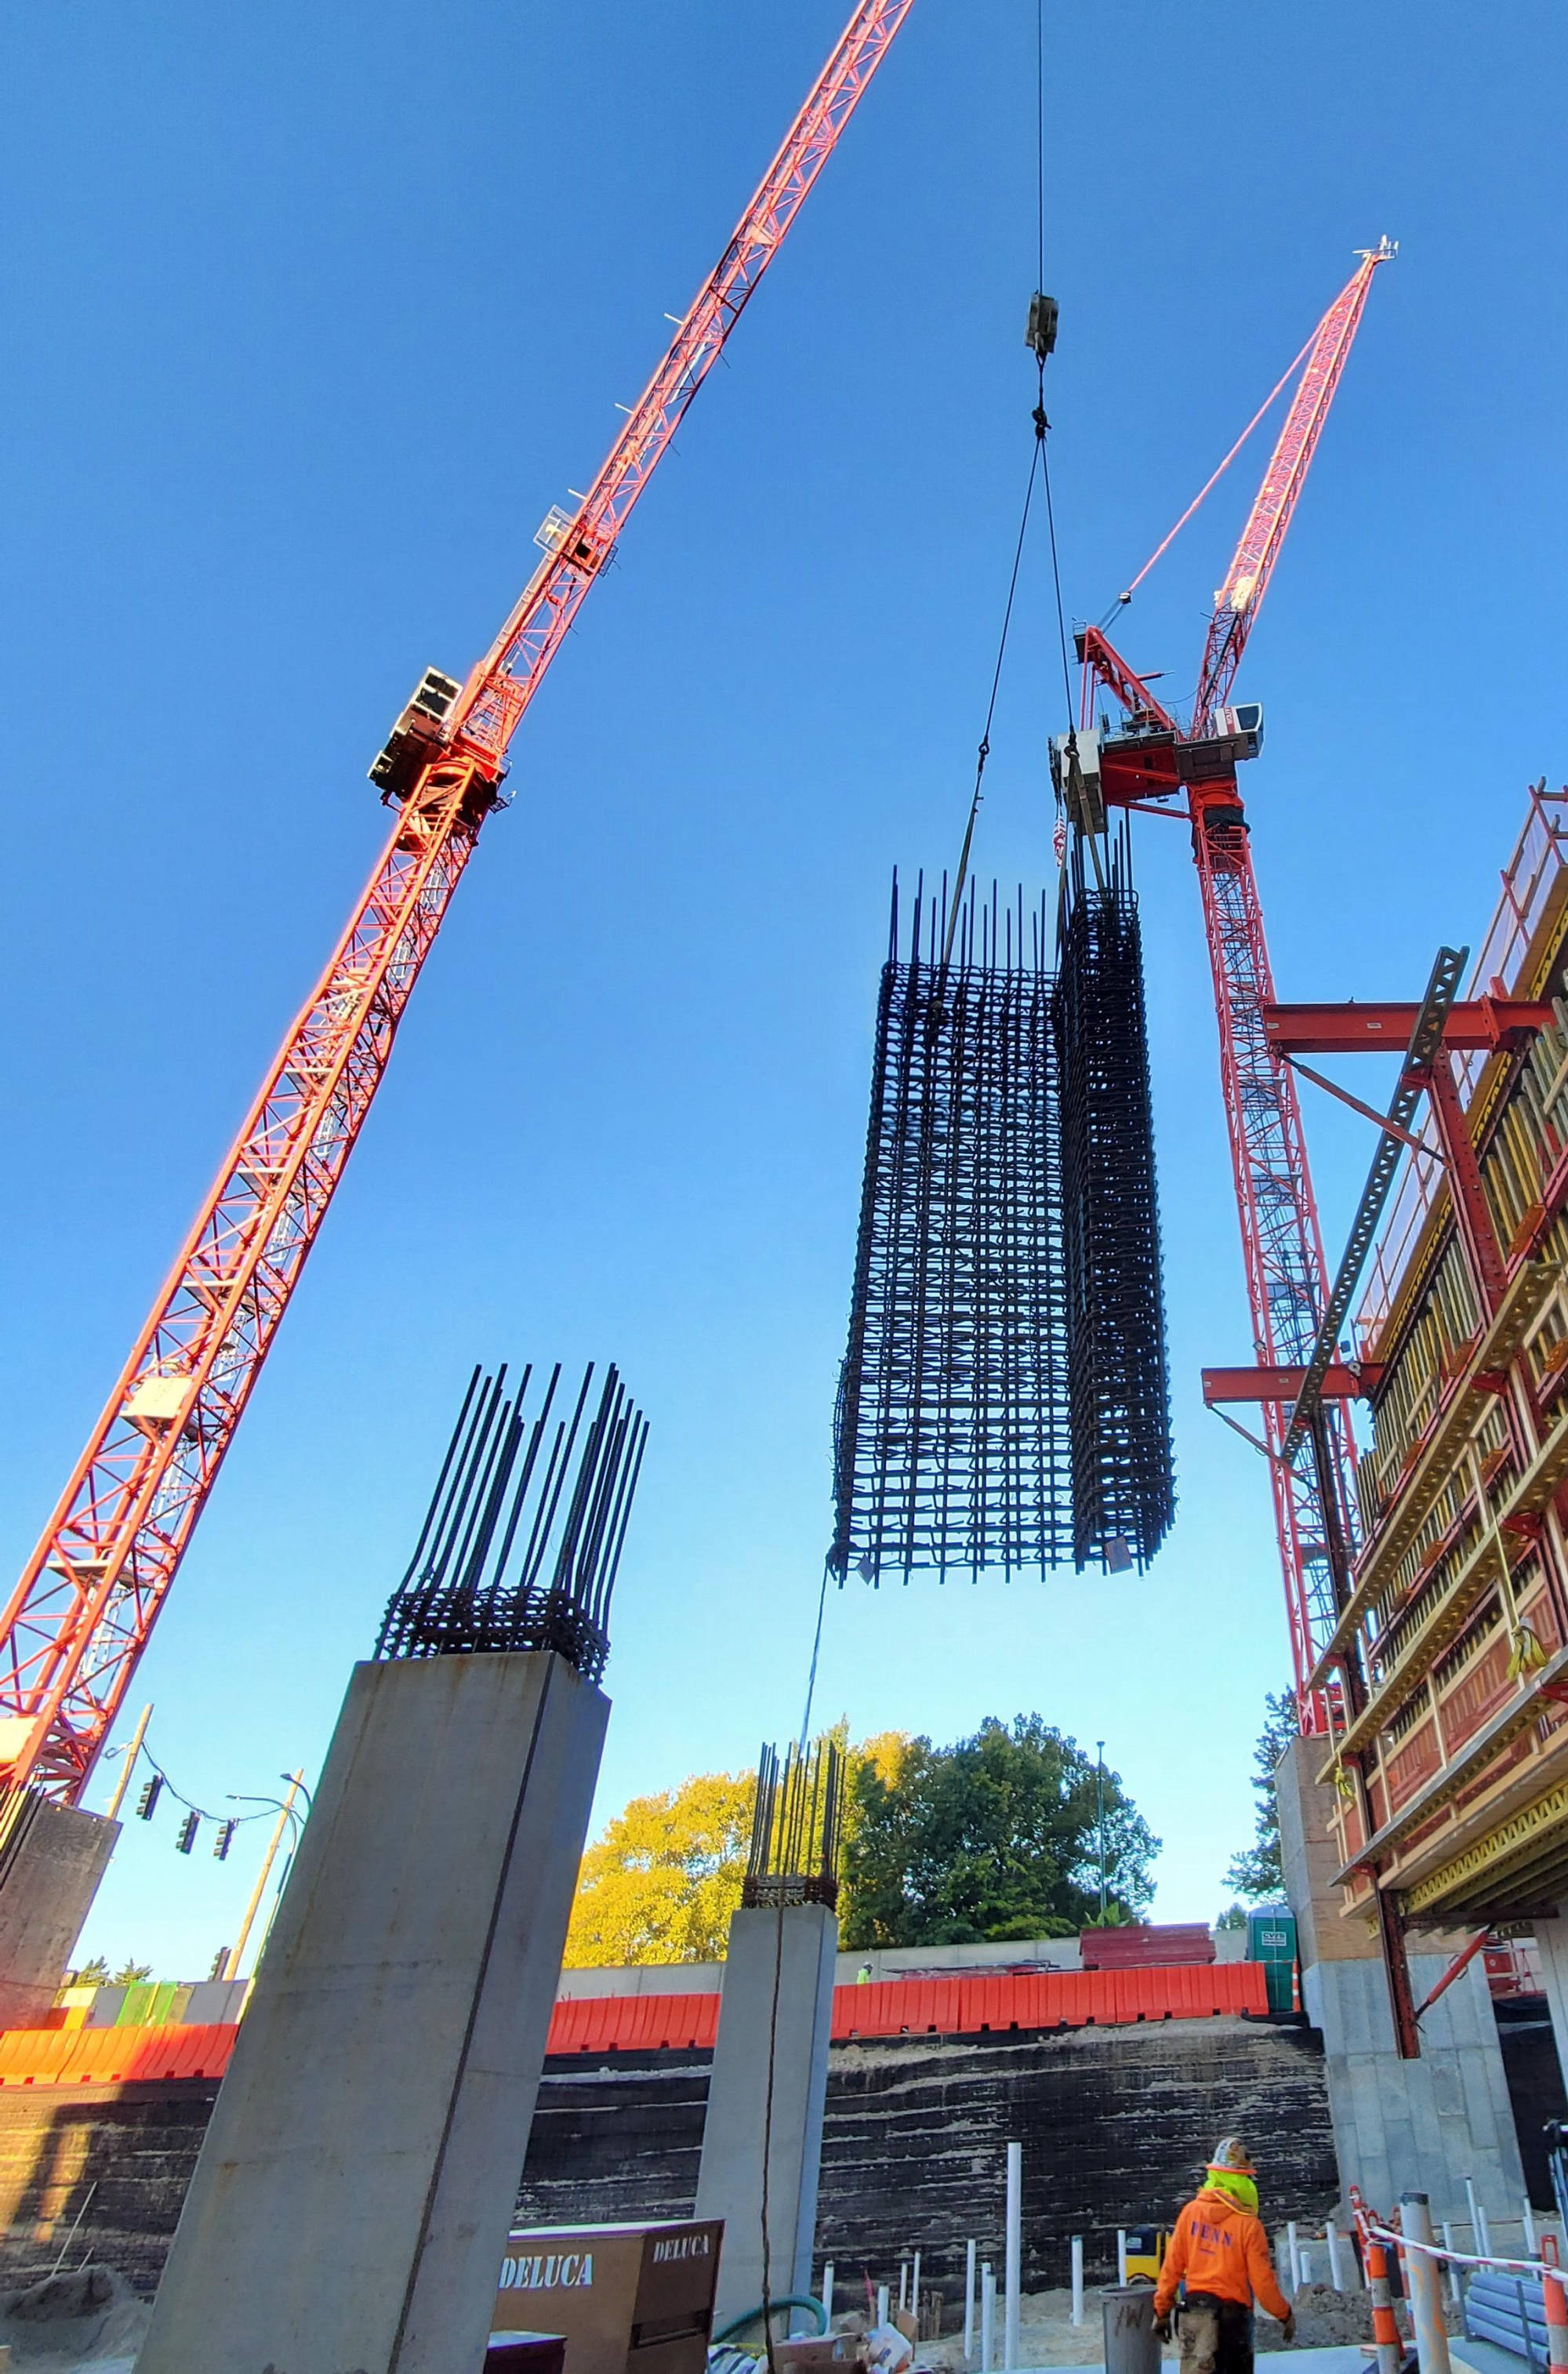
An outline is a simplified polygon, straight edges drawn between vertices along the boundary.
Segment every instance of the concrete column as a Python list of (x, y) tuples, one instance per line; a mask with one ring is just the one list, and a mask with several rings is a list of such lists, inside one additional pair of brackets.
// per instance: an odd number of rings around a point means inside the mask
[[(1326, 1752), (1321, 1742), (1297, 1740), (1275, 1773), (1286, 1889), (1298, 1929), (1303, 2010), (1323, 2039), (1328, 2097), (1342, 2192), (1354, 2181), (1375, 2209), (1385, 2212), (1408, 2191), (1427, 2193), (1435, 2220), (1466, 2216), (1465, 2178), (1471, 2174), (1483, 2203), (1512, 2207), (1524, 2192), (1522, 2166), (1484, 1966), (1479, 1957), (1421, 2019), (1421, 2058), (1409, 2062), (1398, 2055), (1378, 1943), (1362, 1916), (1345, 1919), (1332, 1877), (1338, 1860), (1327, 1831), (1332, 1791), (1312, 1779)], [(1409, 1957), (1412, 1992), (1419, 2005), (1471, 1933), (1425, 1938)]]
[(560, 1656), (529, 1651), (358, 1664), (186, 2201), (138, 2365), (139, 2374), (205, 2374), (270, 2367), (294, 2374), (477, 2374), (524, 2158), (608, 1706)]
[(20, 1804), (9, 1807), (0, 1849), (0, 2028), (37, 2024), (53, 2004), (120, 1832), (120, 1824), (82, 1809), (61, 1806), (27, 1791)]
[(837, 1946), (837, 1916), (824, 1906), (807, 1904), (781, 1909), (741, 1909), (732, 1918), (703, 2137), (694, 2215), (726, 2221), (714, 2316), (716, 2328), (762, 2298), (762, 2164), (771, 2058), (772, 2100), (768, 2160), (768, 2227), (771, 2298), (809, 2292)]

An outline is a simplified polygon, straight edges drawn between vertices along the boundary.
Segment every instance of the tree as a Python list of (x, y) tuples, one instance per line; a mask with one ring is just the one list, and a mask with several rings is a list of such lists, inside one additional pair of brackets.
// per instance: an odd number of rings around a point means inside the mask
[[(1019, 1715), (1010, 1726), (989, 1719), (973, 1736), (940, 1749), (925, 1737), (905, 1741), (890, 1778), (865, 1756), (852, 1772), (840, 1925), (848, 1949), (1073, 1934), (1099, 1915), (1101, 1847), (1095, 1761), (1037, 1714)], [(1134, 1918), (1153, 1895), (1148, 1867), (1161, 1846), (1122, 1789), (1118, 1775), (1104, 1775), (1103, 1845), (1110, 1911), (1118, 1921)]]
[(1265, 1695), (1266, 1722), (1254, 1750), (1252, 1787), (1258, 1800), (1255, 1812), (1255, 1839), (1253, 1845), (1233, 1856), (1224, 1874), (1224, 1884), (1250, 1901), (1281, 1898), (1284, 1887), (1275, 1771), (1283, 1753), (1300, 1731), (1296, 1699), (1292, 1689)]
[[(565, 1968), (717, 1960), (725, 1957), (730, 1916), (738, 1906), (749, 1851), (756, 1789), (755, 1773), (693, 1775), (677, 1790), (632, 1800), (584, 1856), (564, 1957)], [(820, 1736), (837, 1745), (846, 1760), (845, 1839), (853, 1834), (856, 1815), (853, 1776), (863, 1768), (894, 1785), (911, 1744), (906, 1734), (890, 1731), (851, 1746), (846, 1718)]]
[(655, 1962), (711, 1961), (724, 1958), (730, 1916), (738, 1905), (749, 1842), (756, 1786), (755, 1773), (694, 1775), (674, 1791), (633, 1799), (584, 1856), (563, 1959), (568, 1968)]
[(128, 1959), (113, 1974), (112, 1983), (119, 1985), (130, 1985), (149, 1980), (152, 1976), (152, 1966), (137, 1964)]
[(94, 1986), (109, 1982), (110, 1975), (108, 1961), (99, 1955), (79, 1968), (67, 1973), (67, 1983), (73, 1986)]

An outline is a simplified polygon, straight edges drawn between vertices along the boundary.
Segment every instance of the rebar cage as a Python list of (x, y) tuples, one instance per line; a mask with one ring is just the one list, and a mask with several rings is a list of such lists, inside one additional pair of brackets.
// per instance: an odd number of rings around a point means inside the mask
[(1055, 1056), (1045, 911), (968, 899), (958, 919), (949, 958), (946, 899), (915, 895), (906, 958), (900, 958), (897, 881), (882, 977), (851, 1322), (835, 1415), (835, 1531), (828, 1564), (842, 1580), (851, 1567), (874, 1584), (885, 1571), (1049, 1568), (1068, 1553), (1069, 1468)]
[(1125, 833), (1107, 847), (1108, 876), (1086, 886), (1079, 844), (1050, 935), (1046, 910), (969, 896), (950, 934), (945, 898), (916, 893), (906, 956), (900, 956), (897, 886), (878, 1002), (870, 1113), (849, 1334), (835, 1412), (832, 1572), (878, 1582), (884, 1572), (1014, 1570), (1099, 1563), (1110, 1572), (1147, 1564), (1168, 1529), (1175, 1507), (1140, 931)]
[(1079, 840), (1067, 875), (1068, 901), (1053, 1002), (1061, 1099), (1061, 1172), (1071, 1454), (1073, 1558), (1078, 1569), (1097, 1558), (1111, 1571), (1148, 1563), (1171, 1525), (1174, 1498), (1161, 1269), (1139, 918), (1125, 829), (1107, 849), (1109, 873), (1088, 887)]
[(816, 1902), (836, 1910), (843, 1817), (843, 1758), (835, 1741), (824, 1738), (808, 1749), (791, 1744), (781, 1765), (776, 1748), (768, 1745), (761, 1750), (748, 1866), (742, 1884), (742, 1906), (760, 1907)]
[(646, 1441), (647, 1421), (631, 1403), (615, 1367), (608, 1368), (595, 1411), (584, 1425), (595, 1369), (589, 1363), (571, 1412), (553, 1416), (561, 1371), (557, 1363), (532, 1419), (524, 1411), (533, 1369), (526, 1366), (514, 1393), (507, 1395), (505, 1366), (490, 1377), (473, 1371), (410, 1564), (388, 1604), (374, 1653), (381, 1660), (495, 1651), (547, 1650), (559, 1652), (590, 1681), (600, 1678), (607, 1657), (609, 1606)]

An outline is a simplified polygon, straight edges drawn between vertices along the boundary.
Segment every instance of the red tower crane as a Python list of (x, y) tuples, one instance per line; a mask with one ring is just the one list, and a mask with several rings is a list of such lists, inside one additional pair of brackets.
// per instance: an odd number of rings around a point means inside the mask
[(371, 773), (397, 815), (361, 900), (268, 1073), (6, 1608), (0, 1635), (0, 1776), (68, 1804), (79, 1800), (178, 1568), (385, 1069), (397, 1025), (488, 814), (502, 805), (508, 743), (642, 492), (898, 31), (913, 0), (860, 0), (716, 265), (702, 285), (614, 446), (574, 512), (551, 511), (538, 535), (547, 555), (466, 685), (429, 670)]
[[(1360, 323), (1374, 271), (1396, 252), (1388, 241), (1362, 253), (1358, 269), (1320, 322), (1266, 473), (1214, 605), (1189, 723), (1184, 728), (1094, 627), (1077, 637), (1084, 675), (1078, 764), (1091, 801), (1134, 806), (1185, 793), (1208, 938), (1219, 1028), (1220, 1070), (1257, 1366), (1291, 1373), (1309, 1359), (1328, 1294), (1322, 1240), (1292, 1075), (1269, 1042), (1264, 1011), (1274, 1000), (1273, 980), (1236, 767), (1261, 746), (1262, 710), (1226, 704)], [(1346, 1403), (1326, 1402), (1314, 1426), (1312, 1467), (1299, 1471), (1280, 1456), (1292, 1403), (1285, 1398), (1261, 1404), (1303, 1728), (1323, 1729), (1323, 1712), (1305, 1686), (1335, 1627), (1350, 1553), (1351, 1445)], [(1125, 714), (1122, 732), (1100, 736), (1090, 726), (1095, 684), (1109, 690)]]

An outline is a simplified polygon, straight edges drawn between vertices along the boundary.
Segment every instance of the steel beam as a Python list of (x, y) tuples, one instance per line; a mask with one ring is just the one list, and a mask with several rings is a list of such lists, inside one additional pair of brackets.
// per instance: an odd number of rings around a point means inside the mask
[[(1268, 1366), (1252, 1365), (1234, 1368), (1205, 1368), (1201, 1372), (1204, 1400), (1208, 1406), (1232, 1402), (1291, 1404), (1299, 1397), (1306, 1374), (1305, 1366)], [(1324, 1373), (1320, 1395), (1328, 1402), (1373, 1396), (1384, 1374), (1384, 1363), (1331, 1364)]]
[[(1350, 1002), (1342, 1003), (1271, 1004), (1264, 1007), (1265, 1033), (1271, 1047), (1279, 1054), (1345, 1053), (1369, 1052), (1402, 1052), (1408, 1044), (1421, 1009), (1417, 1002)], [(1517, 1046), (1555, 1019), (1550, 1004), (1490, 997), (1453, 1004), (1444, 1028), (1443, 1044), (1451, 1051), (1489, 1051)]]

